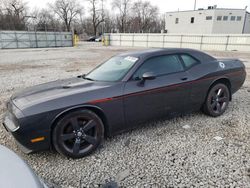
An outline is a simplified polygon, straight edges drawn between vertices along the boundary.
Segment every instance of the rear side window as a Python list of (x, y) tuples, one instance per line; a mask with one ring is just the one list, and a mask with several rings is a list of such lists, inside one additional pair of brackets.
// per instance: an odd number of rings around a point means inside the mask
[(183, 54), (181, 55), (180, 55), (183, 61), (186, 68), (192, 67), (194, 65), (198, 63), (198, 61), (192, 57), (188, 55), (184, 54)]
[(162, 55), (164, 56), (159, 56), (151, 58), (145, 61), (141, 67), (137, 70), (133, 77), (133, 79), (143, 78), (142, 77), (142, 75), (147, 72), (152, 72), (157, 76), (183, 71), (184, 69), (180, 61), (179, 60), (177, 55)]

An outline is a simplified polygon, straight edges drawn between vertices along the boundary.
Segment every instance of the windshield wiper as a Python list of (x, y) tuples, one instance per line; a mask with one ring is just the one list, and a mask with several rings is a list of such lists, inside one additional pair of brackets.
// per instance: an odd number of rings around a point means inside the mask
[(84, 79), (92, 81), (96, 81), (92, 79), (90, 79), (92, 78), (83, 77)]
[(86, 80), (92, 81), (96, 81), (92, 79), (87, 77), (84, 75), (82, 75), (82, 78)]

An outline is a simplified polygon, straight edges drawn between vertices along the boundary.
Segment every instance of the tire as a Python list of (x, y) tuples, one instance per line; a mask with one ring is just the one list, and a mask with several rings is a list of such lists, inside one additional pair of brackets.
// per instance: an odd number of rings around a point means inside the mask
[(54, 146), (57, 152), (67, 157), (74, 158), (81, 158), (86, 156), (90, 154), (97, 149), (97, 148), (101, 143), (104, 137), (104, 126), (102, 121), (96, 114), (89, 110), (79, 110), (67, 114), (60, 119), (53, 130), (52, 138)]
[(212, 87), (209, 91), (205, 102), (203, 108), (204, 113), (208, 115), (213, 117), (217, 117), (223, 114), (226, 110), (228, 106), (230, 98), (230, 93), (228, 88), (225, 84), (219, 83), (212, 86)]

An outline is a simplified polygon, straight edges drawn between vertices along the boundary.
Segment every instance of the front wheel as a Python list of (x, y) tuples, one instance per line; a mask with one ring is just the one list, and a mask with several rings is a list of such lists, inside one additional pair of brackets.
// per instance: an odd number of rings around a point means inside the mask
[(228, 106), (230, 97), (230, 93), (228, 87), (225, 85), (221, 83), (214, 85), (209, 91), (205, 102), (204, 105), (203, 111), (208, 115), (210, 116), (217, 117), (223, 114), (226, 110)]
[(59, 120), (55, 127), (53, 131), (53, 143), (56, 151), (65, 156), (73, 158), (81, 158), (93, 152), (100, 144), (103, 139), (104, 133), (104, 126), (100, 118), (96, 114), (91, 111), (87, 110), (78, 110), (80, 111), (75, 111), (68, 114)]

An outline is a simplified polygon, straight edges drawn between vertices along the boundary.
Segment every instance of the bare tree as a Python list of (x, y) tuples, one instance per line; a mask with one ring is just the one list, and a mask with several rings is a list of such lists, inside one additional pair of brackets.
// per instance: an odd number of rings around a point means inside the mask
[(151, 5), (152, 4), (148, 1), (142, 1), (140, 0), (134, 3), (132, 9), (134, 14), (133, 16), (133, 20), (130, 22), (133, 22), (133, 28), (138, 30), (138, 32), (151, 32), (155, 29), (154, 26), (158, 25), (159, 17), (159, 12), (158, 7)]
[(4, 5), (3, 0), (0, 0), (0, 15), (3, 15), (4, 13)]
[(84, 19), (81, 24), (82, 24), (83, 32), (87, 34), (88, 35), (93, 35), (93, 28), (92, 27), (88, 27), (92, 24), (92, 20), (89, 16), (88, 18)]
[(101, 3), (103, 3), (103, 0), (87, 0), (90, 2), (91, 6), (90, 10), (91, 14), (92, 21), (93, 33), (96, 37), (97, 31), (97, 29), (100, 24), (104, 21), (104, 18), (103, 7), (101, 7)]
[(33, 13), (32, 15), (35, 17), (36, 17), (36, 29), (40, 31), (57, 31), (62, 30), (62, 24), (60, 24), (60, 23), (49, 9), (43, 8), (45, 9), (42, 9)]
[(52, 9), (59, 17), (64, 23), (67, 31), (71, 31), (71, 25), (74, 20), (81, 14), (82, 14), (83, 8), (79, 3), (77, 0), (56, 0), (54, 4), (51, 4), (49, 5)]
[(25, 3), (21, 0), (3, 0), (0, 2), (1, 4), (1, 14), (2, 14), (0, 22), (0, 29), (20, 30), (24, 30), (25, 28), (26, 17), (27, 13), (27, 8), (28, 10), (26, 3)]
[(112, 15), (107, 9), (105, 13), (104, 24), (104, 32), (109, 33), (115, 32), (116, 26), (116, 21), (114, 15)]
[(113, 0), (113, 4), (112, 2), (113, 8), (114, 8), (118, 10), (117, 21), (118, 28), (119, 28), (121, 32), (126, 32), (127, 23), (128, 19), (129, 11), (131, 3), (132, 0)]

